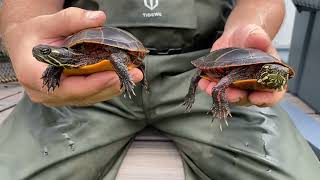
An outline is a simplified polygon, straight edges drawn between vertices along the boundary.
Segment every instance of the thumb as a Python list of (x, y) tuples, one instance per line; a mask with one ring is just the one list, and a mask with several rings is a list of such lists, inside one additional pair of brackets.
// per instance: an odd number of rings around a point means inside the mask
[[(104, 12), (100, 11), (90, 11), (78, 8), (72, 7), (60, 11), (54, 14), (48, 15), (39, 16), (33, 19), (37, 22), (33, 28), (39, 33), (38, 35), (42, 38), (50, 38), (54, 37), (67, 36), (74, 33), (84, 29), (93, 27), (102, 26), (106, 20), (106, 16)], [(41, 31), (38, 30), (41, 29)]]
[(272, 42), (269, 36), (264, 30), (263, 28), (257, 25), (251, 24), (240, 28), (233, 32), (233, 35), (231, 41), (230, 39), (230, 44), (237, 47), (250, 48), (254, 48), (259, 49), (263, 51), (268, 52), (270, 47), (272, 46)]

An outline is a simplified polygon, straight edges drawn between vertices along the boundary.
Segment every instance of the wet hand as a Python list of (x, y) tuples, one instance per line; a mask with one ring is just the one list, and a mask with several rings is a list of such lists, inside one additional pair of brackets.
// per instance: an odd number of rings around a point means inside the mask
[[(264, 51), (276, 57), (279, 57), (275, 49), (272, 45), (271, 40), (267, 34), (260, 26), (254, 25), (249, 25), (237, 29), (230, 34), (224, 33), (213, 45), (212, 50), (229, 47), (256, 48)], [(286, 91), (287, 90), (279, 91), (256, 91), (250, 92), (248, 91), (230, 87), (226, 92), (228, 101), (235, 104), (242, 105), (256, 105), (262, 107), (272, 106), (279, 102), (283, 97)], [(214, 82), (211, 82), (205, 79), (201, 79), (199, 83), (199, 88), (204, 91), (211, 96), (212, 88), (218, 83)]]
[[(42, 74), (47, 67), (47, 64), (37, 61), (32, 55), (32, 48), (38, 44), (59, 45), (63, 43), (64, 38), (74, 33), (86, 28), (101, 26), (105, 23), (106, 17), (104, 13), (100, 11), (88, 11), (77, 8), (68, 8), (55, 14), (39, 16), (18, 24), (14, 24), (6, 28), (3, 34), (6, 48), (10, 57), (19, 81), (32, 101), (51, 106), (74, 105), (90, 105), (102, 101), (108, 100), (121, 94), (119, 78), (116, 73), (112, 71), (95, 73), (88, 76), (61, 76), (60, 86), (53, 91), (48, 92), (47, 88), (43, 87)], [(134, 82), (142, 81), (143, 76), (142, 71), (134, 69), (129, 72)]]

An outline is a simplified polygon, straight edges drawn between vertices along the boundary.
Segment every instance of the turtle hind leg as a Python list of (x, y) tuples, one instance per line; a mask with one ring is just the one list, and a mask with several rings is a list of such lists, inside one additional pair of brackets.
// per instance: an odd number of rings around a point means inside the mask
[(113, 52), (110, 56), (110, 60), (116, 73), (118, 74), (120, 81), (121, 85), (120, 89), (124, 88), (125, 97), (127, 97), (128, 96), (131, 100), (131, 94), (134, 95), (135, 95), (134, 90), (135, 83), (131, 80), (133, 79), (131, 78), (127, 68), (127, 65), (130, 61), (130, 57), (123, 51), (119, 51), (117, 52)]
[(45, 71), (43, 73), (41, 78), (43, 81), (43, 87), (46, 86), (49, 92), (51, 88), (53, 92), (55, 88), (59, 86), (60, 80), (61, 75), (63, 71), (63, 69), (62, 67), (58, 67), (50, 65), (49, 65)]
[[(217, 118), (220, 120), (220, 129), (222, 132), (222, 127), (221, 120), (223, 120), (228, 127), (227, 117), (228, 119), (229, 115), (231, 118), (231, 113), (229, 105), (229, 102), (227, 101), (226, 94), (226, 89), (229, 84), (229, 82), (225, 82), (229, 80), (226, 77), (226, 80), (222, 79), (222, 81), (221, 80), (219, 82), (217, 86), (213, 87), (212, 92), (213, 105), (212, 106), (210, 109), (210, 110), (212, 114), (212, 123), (216, 117)], [(221, 84), (220, 86), (219, 84), (221, 81), (222, 83)]]
[(199, 80), (200, 82), (201, 76), (200, 77), (201, 73), (201, 70), (197, 69), (197, 70), (193, 76), (192, 77), (187, 95), (185, 97), (184, 101), (182, 105), (186, 106), (186, 111), (190, 111), (191, 108), (195, 100), (195, 95), (198, 84)]

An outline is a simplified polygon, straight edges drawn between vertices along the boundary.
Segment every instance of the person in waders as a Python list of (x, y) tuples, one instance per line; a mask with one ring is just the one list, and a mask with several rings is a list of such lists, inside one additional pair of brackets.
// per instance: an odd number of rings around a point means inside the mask
[[(284, 16), (284, 0), (238, 0), (234, 2), (226, 0), (174, 0), (170, 1), (150, 0), (108, 0), (92, 1), (35, 0), (31, 1), (19, 0), (7, 0), (3, 2), (0, 30), (3, 36), (5, 46), (11, 59), (18, 78), (25, 91), (25, 95), (0, 128), (0, 178), (6, 180), (37, 179), (56, 180), (60, 179), (77, 180), (89, 180), (93, 179), (114, 180), (122, 161), (136, 134), (147, 126), (151, 126), (159, 130), (176, 144), (183, 161), (186, 180), (317, 180), (320, 176), (320, 167), (319, 162), (307, 143), (294, 126), (288, 116), (277, 104), (284, 94), (285, 90), (278, 92), (252, 92), (231, 88), (227, 92), (227, 98), (232, 103), (231, 110), (233, 117), (229, 118), (229, 126), (220, 131), (219, 127), (220, 121), (214, 121), (210, 127), (211, 116), (206, 114), (212, 104), (211, 89), (216, 83), (200, 79), (196, 100), (190, 112), (186, 112), (182, 104), (195, 70), (190, 61), (207, 54), (212, 50), (228, 47), (249, 47), (256, 48), (277, 56), (271, 42), (279, 29)], [(136, 85), (134, 89), (136, 95), (132, 99), (124, 98), (120, 89), (120, 82), (116, 73), (112, 71), (101, 72), (85, 76), (62, 76), (59, 88), (50, 94), (42, 85), (41, 75), (47, 66), (32, 57), (32, 48), (38, 44), (61, 45), (65, 37), (84, 29), (103, 25), (113, 26), (127, 30), (139, 39), (151, 51), (144, 60), (145, 70), (151, 93), (146, 93), (141, 86), (142, 72), (136, 68), (128, 71)]]

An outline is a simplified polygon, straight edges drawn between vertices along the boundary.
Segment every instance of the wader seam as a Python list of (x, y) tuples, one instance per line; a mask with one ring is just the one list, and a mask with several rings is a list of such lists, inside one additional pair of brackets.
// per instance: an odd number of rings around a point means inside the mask
[[(145, 122), (147, 126), (149, 123), (150, 117), (149, 112), (147, 106), (149, 98), (149, 94), (145, 91), (143, 87), (140, 88), (142, 88), (141, 95), (141, 99), (142, 107), (145, 117)], [(150, 90), (149, 88), (150, 92), (148, 93), (152, 93), (152, 87), (150, 87), (151, 82), (150, 80), (150, 76), (148, 74), (149, 70), (150, 66), (149, 68), (149, 62), (148, 64), (149, 59), (145, 59), (147, 60), (144, 60), (145, 71), (144, 76), (146, 76), (148, 83)]]

